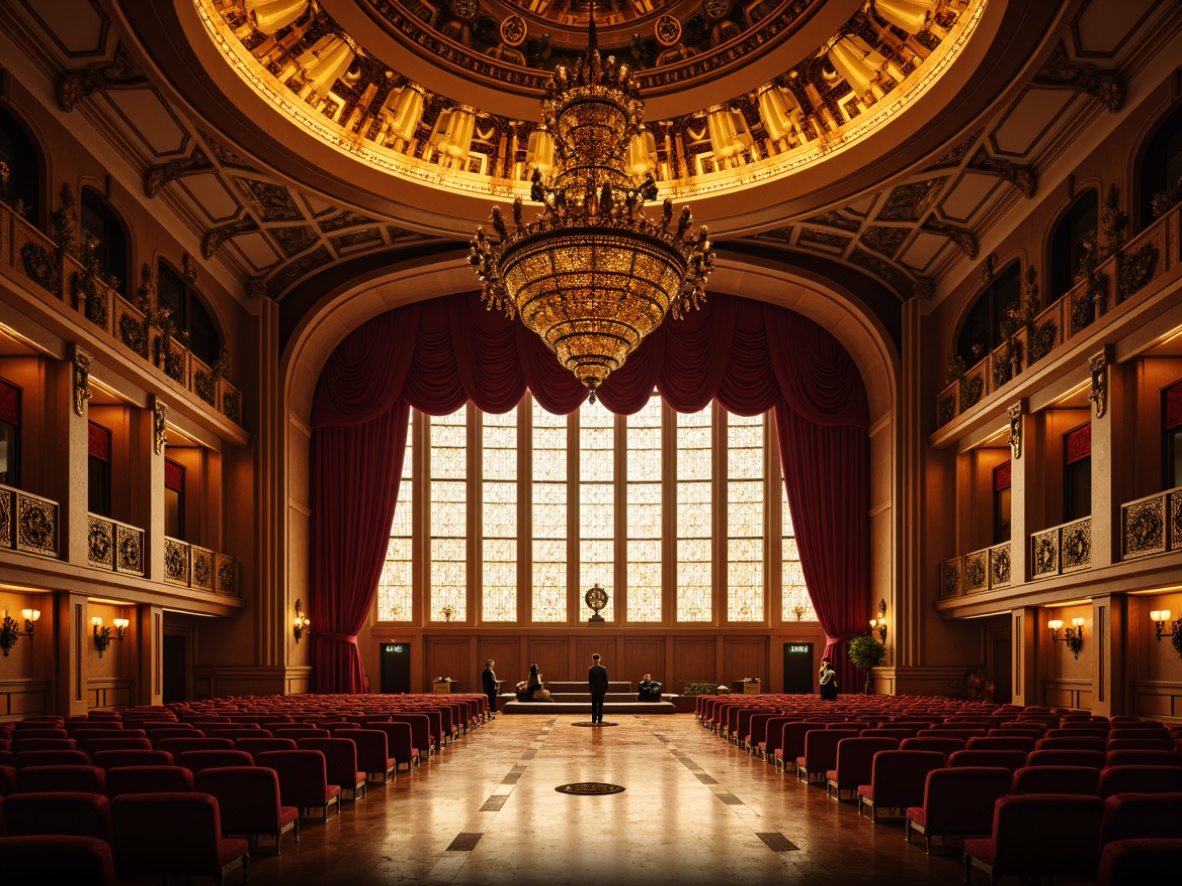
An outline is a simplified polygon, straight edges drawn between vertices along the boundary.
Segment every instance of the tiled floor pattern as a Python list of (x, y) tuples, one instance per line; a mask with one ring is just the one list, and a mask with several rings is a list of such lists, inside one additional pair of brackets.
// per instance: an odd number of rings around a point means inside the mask
[[(403, 772), (387, 786), (371, 785), (368, 797), (347, 804), (324, 825), (317, 817), (305, 819), (300, 844), (285, 836), (283, 855), (276, 858), (266, 837), (252, 854), (251, 885), (361, 886), (408, 883), (453, 884), (663, 884), (859, 884), (960, 883), (964, 874), (957, 849), (926, 857), (921, 843), (906, 845), (899, 820), (872, 823), (851, 804), (828, 799), (823, 787), (809, 787), (710, 734), (689, 715), (616, 717), (617, 728), (570, 728), (580, 716), (502, 716), (465, 737), (410, 774)], [(613, 795), (571, 796), (553, 790), (560, 784), (594, 781), (624, 785), (627, 790)]]

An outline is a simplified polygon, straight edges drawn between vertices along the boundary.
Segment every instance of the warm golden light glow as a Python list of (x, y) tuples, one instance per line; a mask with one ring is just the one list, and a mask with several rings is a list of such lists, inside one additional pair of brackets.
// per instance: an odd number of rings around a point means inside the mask
[[(643, 204), (657, 196), (657, 187), (650, 171), (641, 182), (631, 176), (648, 162), (648, 141), (642, 129), (643, 103), (628, 67), (600, 57), (592, 21), (588, 50), (572, 71), (559, 66), (548, 85), (542, 108), (547, 137), (532, 144), (536, 164), (530, 198), (544, 205), (539, 219), (526, 223), (520, 196), (513, 204), (514, 231), (510, 232), (497, 206), (492, 213), (495, 241), (478, 226), (469, 260), (483, 284), (482, 300), (512, 318), (518, 314), (588, 389), (593, 403), (596, 389), (671, 312), (675, 318), (704, 299), (704, 283), (711, 270), (713, 252), (704, 227), (692, 235), (690, 211), (685, 207), (674, 227), (672, 199), (665, 200), (661, 222), (649, 222)], [(547, 180), (545, 166), (553, 161), (555, 174)]]
[(1047, 626), (1053, 631), (1058, 630), (1063, 627), (1063, 621), (1059, 619), (1048, 620)]
[(1155, 622), (1163, 622), (1171, 619), (1172, 614), (1171, 610), (1159, 610), (1155, 611), (1150, 611), (1150, 619)]

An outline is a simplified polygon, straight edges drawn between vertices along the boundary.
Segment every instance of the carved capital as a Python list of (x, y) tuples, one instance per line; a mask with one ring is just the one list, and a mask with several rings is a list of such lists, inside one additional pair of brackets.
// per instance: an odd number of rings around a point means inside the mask
[(88, 401), (93, 397), (89, 385), (89, 375), (93, 357), (76, 343), (73, 346), (73, 400), (75, 413), (80, 417), (85, 417)]
[(111, 60), (97, 63), (82, 69), (65, 72), (56, 84), (56, 97), (61, 108), (65, 111), (70, 111), (82, 100), (91, 95), (105, 90), (146, 85), (148, 81), (123, 45), (119, 43)]
[(266, 281), (263, 277), (254, 277), (247, 279), (245, 285), (245, 294), (251, 301), (264, 299), (268, 297)]
[(248, 216), (241, 219), (210, 229), (204, 236), (202, 242), (202, 254), (207, 259), (211, 258), (222, 243), (226, 240), (245, 233), (257, 230), (259, 224), (252, 218)]
[(1088, 363), (1091, 374), (1091, 389), (1088, 396), (1089, 401), (1094, 403), (1095, 418), (1102, 418), (1106, 411), (1108, 353), (1103, 350), (1089, 357)]
[(167, 430), (166, 426), (167, 406), (158, 396), (153, 395), (151, 403), (153, 414), (153, 437), (155, 454), (162, 455), (167, 444)]
[(1023, 405), (1020, 401), (1008, 408), (1008, 414), (1010, 421), (1009, 441), (1013, 460), (1020, 460), (1022, 450), (1022, 419), (1024, 412)]
[(984, 148), (981, 148), (967, 166), (968, 169), (997, 176), (1017, 187), (1024, 197), (1031, 198), (1036, 193), (1038, 183), (1036, 171), (1029, 165), (1018, 164), (1008, 160), (990, 157)]
[(214, 165), (198, 147), (194, 151), (191, 157), (150, 167), (144, 175), (144, 186), (145, 194), (149, 197), (155, 197), (164, 186), (173, 181), (186, 176), (213, 169)]
[(1125, 83), (1121, 75), (1114, 71), (1100, 69), (1071, 60), (1061, 43), (1032, 81), (1038, 85), (1082, 91), (1099, 99), (1110, 112), (1116, 112), (1122, 106), (1125, 94)]
[(978, 251), (978, 241), (973, 231), (944, 222), (933, 217), (929, 217), (922, 225), (922, 230), (945, 237), (955, 244), (968, 259), (972, 260), (976, 258)]
[(995, 267), (997, 258), (996, 253), (989, 253), (984, 259), (982, 264), (981, 275), (982, 283), (987, 284), (991, 283), (996, 273)]

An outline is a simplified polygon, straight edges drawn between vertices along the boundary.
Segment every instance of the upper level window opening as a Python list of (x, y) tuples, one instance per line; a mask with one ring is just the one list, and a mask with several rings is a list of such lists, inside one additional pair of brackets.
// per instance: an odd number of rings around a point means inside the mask
[(1143, 229), (1149, 225), (1162, 213), (1169, 203), (1168, 195), (1182, 196), (1182, 105), (1178, 105), (1166, 118), (1147, 143), (1138, 166), (1138, 176), (1139, 190), (1135, 208), (1137, 213), (1137, 230)]
[(36, 225), (39, 219), (40, 165), (37, 152), (32, 141), (16, 118), (0, 105), (0, 201), (14, 208), (28, 221)]
[(178, 331), (187, 333), (189, 337), (189, 347), (193, 354), (208, 365), (212, 365), (221, 353), (222, 345), (214, 320), (204, 305), (200, 295), (189, 281), (165, 262), (161, 261), (158, 266), (157, 294), (159, 308), (169, 310)]
[(19, 488), (20, 476), (20, 445), (21, 389), (13, 384), (0, 379), (0, 484)]
[(1096, 246), (1099, 204), (1098, 192), (1094, 189), (1088, 189), (1075, 200), (1061, 218), (1053, 233), (1051, 251), (1051, 280), (1050, 297), (1052, 301), (1061, 297), (1075, 285), (1081, 262), (1085, 254)]
[(1000, 544), (1011, 540), (1011, 461), (1006, 461), (993, 470), (994, 502), (994, 544)]
[(969, 367), (974, 365), (1003, 343), (1000, 331), (1001, 322), (1010, 310), (1019, 304), (1021, 290), (1020, 263), (1015, 260), (1004, 268), (978, 297), (968, 312), (957, 341), (957, 352)]
[(1064, 522), (1069, 522), (1089, 516), (1091, 512), (1091, 424), (1089, 422), (1064, 435)]
[(1164, 489), (1171, 489), (1182, 485), (1182, 380), (1168, 387), (1163, 392), (1163, 424), (1165, 437), (1163, 450), (1165, 458)]
[(127, 297), (129, 292), (128, 279), (128, 249), (125, 229), (119, 218), (101, 194), (93, 188), (85, 187), (82, 191), (80, 205), (81, 223), (84, 241), (89, 245), (98, 261), (99, 273), (109, 282), (112, 278), (120, 295)]

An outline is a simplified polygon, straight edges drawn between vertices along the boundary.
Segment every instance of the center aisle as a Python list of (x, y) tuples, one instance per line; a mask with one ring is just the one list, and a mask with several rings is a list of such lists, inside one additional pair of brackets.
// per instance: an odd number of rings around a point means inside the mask
[[(577, 728), (584, 716), (501, 716), (447, 748), (438, 757), (384, 787), (371, 784), (368, 797), (348, 804), (326, 824), (305, 817), (300, 844), (285, 841), (283, 855), (275, 858), (266, 839), (252, 853), (251, 884), (335, 884), (442, 883), (471, 884), (602, 884), (611, 877), (648, 884), (789, 883), (962, 883), (963, 871), (959, 849), (927, 857), (921, 844), (906, 845), (899, 821), (859, 819), (855, 805), (828, 799), (823, 787), (807, 787), (704, 730), (692, 716), (608, 716), (617, 726)], [(621, 794), (573, 796), (557, 792), (556, 786), (577, 782), (601, 782), (625, 786)]]

